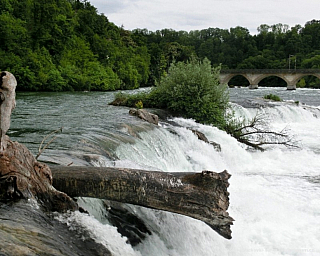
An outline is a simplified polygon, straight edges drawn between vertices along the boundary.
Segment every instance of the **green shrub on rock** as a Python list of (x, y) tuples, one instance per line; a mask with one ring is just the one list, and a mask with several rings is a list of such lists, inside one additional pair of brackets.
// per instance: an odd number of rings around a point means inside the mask
[(169, 110), (188, 118), (192, 118), (201, 123), (208, 124), (212, 124), (218, 126), (223, 126), (225, 115), (229, 100), (228, 88), (224, 85), (219, 85), (219, 77), (220, 67), (216, 68), (212, 68), (209, 59), (204, 59), (203, 61), (199, 61), (194, 58), (187, 63), (181, 62), (172, 64), (167, 75), (161, 79), (156, 89), (159, 99), (160, 105), (164, 106)]
[(272, 94), (267, 94), (269, 95), (265, 95), (264, 98), (265, 99), (267, 99), (275, 101), (282, 101), (280, 97), (276, 95)]
[(192, 57), (191, 61), (174, 63), (169, 68), (168, 74), (162, 77), (156, 87), (152, 89), (149, 93), (145, 93), (132, 95), (128, 95), (126, 99), (123, 99), (123, 105), (132, 106), (130, 103), (135, 103), (141, 99), (144, 107), (153, 107), (165, 109), (184, 117), (195, 119), (198, 123), (211, 124), (221, 128), (225, 127), (225, 116), (229, 100), (229, 94), (227, 86), (219, 84), (219, 77), (220, 67), (212, 68), (209, 60), (205, 58), (202, 62)]

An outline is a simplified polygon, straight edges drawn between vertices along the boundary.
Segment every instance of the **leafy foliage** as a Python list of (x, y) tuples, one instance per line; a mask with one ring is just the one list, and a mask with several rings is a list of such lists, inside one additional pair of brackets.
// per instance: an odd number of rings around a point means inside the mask
[[(145, 86), (154, 86), (163, 76), (167, 74), (172, 63), (187, 62), (193, 55), (201, 59), (207, 58), (214, 67), (231, 68), (249, 68), (284, 69), (289, 67), (289, 55), (294, 61), (296, 68), (319, 68), (320, 51), (319, 38), (320, 24), (319, 20), (308, 21), (305, 26), (297, 25), (291, 28), (287, 25), (281, 23), (273, 25), (262, 24), (258, 29), (258, 34), (250, 35), (248, 29), (240, 26), (228, 29), (211, 28), (187, 32), (164, 29), (153, 32), (146, 29), (137, 29), (129, 31), (110, 22), (107, 17), (102, 14), (98, 14), (97, 9), (86, 0), (50, 0), (46, 1), (34, 0), (0, 0), (0, 27), (1, 31), (0, 50), (0, 70), (9, 70), (18, 78), (18, 90), (51, 91), (78, 90), (102, 90), (133, 89)], [(320, 81), (314, 77), (306, 77), (300, 84), (304, 87), (320, 88)], [(279, 82), (274, 79), (264, 80), (265, 86)], [(241, 81), (236, 81), (233, 85), (240, 85)]]
[(262, 98), (271, 100), (276, 101), (281, 101), (281, 98), (277, 95), (271, 94), (267, 94), (269, 95), (266, 95)]
[(51, 0), (46, 1), (34, 0), (1, 0), (0, 26), (2, 33), (2, 40), (0, 40), (0, 70), (7, 70), (13, 72), (18, 81), (18, 90), (53, 91), (78, 90), (104, 90), (129, 89), (136, 88), (146, 83), (148, 79), (150, 58), (146, 46), (138, 46), (131, 38), (131, 34), (113, 24), (102, 14), (98, 14), (96, 8), (87, 1)]
[(204, 59), (203, 61), (199, 61), (194, 58), (185, 63), (183, 62), (174, 63), (169, 67), (168, 75), (163, 77), (155, 90), (158, 95), (158, 103), (171, 111), (186, 117), (192, 118), (201, 123), (210, 124), (222, 127), (223, 125), (225, 112), (227, 108), (229, 97), (227, 87), (223, 85), (219, 85), (219, 75), (220, 67), (212, 68), (209, 59)]
[(220, 85), (218, 80), (220, 67), (212, 68), (209, 60), (205, 59), (199, 62), (196, 58), (191, 58), (191, 61), (174, 63), (170, 67), (167, 75), (163, 76), (157, 86), (148, 93), (144, 93), (129, 95), (118, 94), (113, 104), (133, 106), (139, 102), (143, 102), (143, 106), (150, 107), (164, 108), (174, 113), (188, 118), (192, 118), (201, 123), (214, 125), (218, 127), (223, 128), (225, 124), (225, 116), (229, 100), (228, 88), (224, 85)]

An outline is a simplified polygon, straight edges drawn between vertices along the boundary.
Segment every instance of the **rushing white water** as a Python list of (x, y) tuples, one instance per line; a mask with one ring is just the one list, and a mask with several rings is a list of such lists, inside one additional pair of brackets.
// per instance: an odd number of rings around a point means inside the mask
[[(143, 219), (152, 232), (142, 243), (133, 248), (117, 233), (115, 228), (102, 220), (99, 211), (99, 203), (94, 203), (93, 213), (100, 222), (93, 217), (77, 213), (64, 220), (69, 223), (77, 223), (91, 231), (93, 237), (117, 255), (166, 255), (175, 256), (188, 255), (192, 256), (255, 255), (286, 255), (291, 256), (320, 255), (320, 149), (320, 112), (318, 108), (292, 104), (286, 104), (262, 109), (273, 129), (282, 129), (286, 126), (299, 143), (300, 149), (288, 149), (281, 146), (275, 146), (264, 152), (249, 151), (232, 137), (214, 127), (198, 124), (192, 120), (177, 118), (172, 119), (180, 126), (173, 126), (164, 122), (156, 129), (140, 132), (134, 143), (124, 143), (117, 147), (116, 153), (119, 158), (113, 165), (133, 168), (138, 167), (152, 170), (173, 171), (201, 171), (205, 169), (219, 172), (226, 169), (232, 176), (230, 180), (230, 206), (228, 211), (235, 220), (232, 230), (233, 239), (227, 240), (221, 237), (208, 226), (200, 221), (180, 215), (128, 205), (127, 208)], [(194, 128), (204, 133), (208, 139), (221, 144), (222, 152), (216, 152), (212, 146), (201, 141), (187, 128)], [(258, 109), (247, 109), (235, 104), (236, 115), (252, 118)], [(111, 165), (109, 161), (102, 157), (95, 165)], [(90, 200), (82, 204), (89, 206)]]
[[(23, 94), (18, 95), (17, 106), (13, 114), (10, 137), (27, 145), (27, 147), (36, 152), (43, 136), (62, 126), (64, 131), (60, 136), (41, 156), (41, 160), (58, 163), (79, 165), (88, 164), (86, 154), (95, 166), (113, 166), (177, 172), (199, 172), (205, 169), (219, 172), (226, 169), (232, 176), (230, 180), (230, 206), (228, 212), (235, 219), (231, 241), (224, 239), (203, 222), (180, 215), (129, 205), (124, 206), (131, 212), (143, 220), (151, 232), (142, 243), (134, 247), (126, 243), (127, 238), (122, 236), (105, 218), (106, 210), (102, 201), (94, 199), (79, 199), (78, 203), (90, 211), (90, 216), (79, 212), (59, 216), (59, 220), (69, 225), (70, 229), (86, 229), (93, 239), (107, 247), (116, 256), (134, 255), (139, 256), (174, 256), (275, 255), (301, 256), (320, 255), (320, 113), (319, 102), (320, 90), (300, 89), (296, 91), (287, 91), (280, 88), (261, 88), (253, 91), (246, 88), (232, 90), (235, 112), (238, 117), (253, 118), (258, 111), (262, 112), (273, 130), (279, 131), (286, 127), (300, 145), (300, 149), (289, 149), (279, 145), (270, 147), (265, 152), (251, 151), (230, 136), (214, 127), (198, 124), (192, 120), (177, 118), (161, 123), (157, 128), (128, 115), (126, 108), (106, 106), (113, 98), (113, 93), (103, 93)], [(264, 108), (245, 108), (239, 105), (249, 99), (254, 99), (268, 93), (274, 93), (293, 102)], [(199, 140), (188, 128), (196, 129), (205, 134), (209, 140), (220, 143), (222, 151), (217, 153), (212, 146)]]

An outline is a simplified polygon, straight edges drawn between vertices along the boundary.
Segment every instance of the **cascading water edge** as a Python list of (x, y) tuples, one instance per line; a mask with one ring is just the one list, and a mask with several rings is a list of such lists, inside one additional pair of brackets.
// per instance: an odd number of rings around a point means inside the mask
[[(265, 152), (255, 152), (249, 151), (232, 137), (214, 127), (199, 124), (191, 120), (180, 118), (173, 118), (174, 126), (169, 123), (162, 123), (160, 127), (140, 133), (134, 144), (123, 143), (116, 149), (116, 153), (119, 158), (113, 165), (120, 167), (131, 166), (153, 170), (171, 171), (200, 171), (204, 169), (219, 171), (226, 169), (233, 175), (230, 181), (230, 203), (229, 214), (236, 219), (233, 228), (233, 239), (229, 242), (220, 237), (206, 225), (199, 221), (175, 214), (147, 209), (131, 205), (126, 207), (144, 221), (153, 233), (134, 249), (143, 255), (301, 255), (320, 250), (318, 243), (318, 232), (314, 225), (318, 220), (320, 210), (317, 206), (320, 190), (318, 185), (309, 181), (319, 173), (320, 165), (317, 159), (317, 153), (310, 149), (310, 141), (305, 138), (305, 134), (300, 129), (301, 124), (308, 122), (313, 125), (315, 132), (319, 126), (319, 119), (310, 111), (298, 106), (281, 106), (262, 110), (272, 119), (273, 127), (279, 127), (290, 124), (292, 132), (302, 140), (305, 147), (295, 150), (278, 147), (272, 148)], [(208, 139), (221, 144), (221, 152), (216, 152), (212, 146), (201, 141), (192, 133), (191, 129), (196, 129), (204, 133)], [(251, 118), (259, 110), (255, 109), (245, 110), (241, 106), (236, 106), (243, 113), (247, 111), (247, 117)]]
[[(67, 112), (68, 120), (65, 121), (63, 115), (55, 117), (55, 122), (66, 126), (66, 133), (61, 135), (62, 140), (57, 139), (57, 144), (51, 145), (41, 158), (49, 162), (66, 163), (72, 162), (76, 165), (112, 166), (167, 171), (199, 172), (205, 169), (218, 172), (226, 169), (232, 176), (229, 181), (230, 203), (228, 212), (235, 220), (232, 230), (232, 240), (225, 240), (204, 223), (184, 216), (130, 205), (123, 205), (127, 210), (142, 219), (151, 232), (138, 245), (132, 246), (126, 240), (106, 218), (105, 206), (95, 199), (83, 199), (82, 206), (87, 206), (90, 216), (83, 213), (76, 213), (70, 216), (64, 215), (58, 217), (62, 223), (69, 223), (70, 228), (86, 229), (97, 242), (102, 244), (116, 255), (220, 255), (318, 255), (320, 251), (320, 233), (319, 229), (320, 199), (319, 175), (320, 171), (319, 155), (320, 141), (318, 133), (320, 127), (319, 108), (300, 104), (286, 104), (256, 108), (245, 108), (238, 104), (234, 105), (237, 116), (254, 117), (257, 111), (261, 111), (269, 118), (272, 129), (282, 129), (287, 126), (300, 143), (301, 148), (293, 149), (275, 145), (262, 152), (249, 150), (223, 131), (211, 126), (199, 124), (190, 119), (178, 118), (163, 121), (155, 127), (129, 116), (126, 108), (110, 108), (100, 102), (113, 97), (106, 94), (82, 94), (61, 96), (61, 108)], [(80, 101), (84, 103), (91, 98), (93, 117), (88, 117), (87, 113), (79, 111), (80, 118), (72, 119), (72, 113), (68, 113), (70, 105)], [(221, 144), (221, 152), (217, 152), (213, 146), (199, 140), (190, 129), (195, 129), (205, 134), (209, 140)], [(14, 127), (11, 135), (21, 135), (22, 129), (31, 128), (35, 121)], [(52, 120), (46, 117), (41, 135), (52, 128)], [(51, 100), (42, 98), (44, 105), (49, 104)], [(38, 133), (28, 129), (29, 134)], [(23, 111), (27, 112), (26, 105)]]

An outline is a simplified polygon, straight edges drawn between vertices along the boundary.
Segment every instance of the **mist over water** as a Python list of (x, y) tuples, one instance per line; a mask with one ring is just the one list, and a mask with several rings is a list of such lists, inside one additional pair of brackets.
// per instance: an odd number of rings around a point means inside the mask
[[(77, 165), (88, 164), (99, 166), (112, 166), (176, 172), (197, 172), (208, 170), (219, 172), (226, 170), (232, 175), (230, 179), (230, 204), (228, 212), (235, 220), (232, 230), (233, 239), (227, 240), (221, 237), (208, 226), (200, 221), (176, 214), (129, 205), (124, 207), (144, 221), (152, 233), (139, 245), (132, 247), (104, 217), (105, 210), (99, 199), (81, 199), (80, 204), (87, 208), (91, 216), (76, 212), (69, 215), (60, 215), (60, 220), (71, 227), (89, 230), (93, 238), (104, 245), (116, 255), (168, 255), (175, 256), (188, 255), (192, 256), (233, 255), (296, 255), (320, 255), (320, 134), (320, 97), (319, 90), (308, 90), (286, 91), (282, 88), (262, 88), (253, 91), (246, 88), (230, 90), (231, 98), (236, 115), (250, 119), (258, 112), (264, 113), (272, 129), (281, 130), (286, 127), (300, 145), (299, 149), (291, 149), (276, 145), (268, 148), (266, 152), (251, 151), (224, 132), (212, 126), (198, 124), (191, 119), (175, 118), (161, 122), (159, 126), (155, 127), (129, 116), (127, 108), (117, 108), (106, 105), (114, 98), (112, 93), (65, 94), (53, 95), (19, 95), (10, 137), (24, 143), (33, 150), (38, 150), (35, 141), (41, 141), (41, 137), (58, 126), (64, 126), (64, 132), (42, 157), (42, 160), (62, 163), (73, 162)], [(282, 104), (261, 108), (247, 108), (240, 106), (247, 100), (255, 99), (271, 92), (294, 103)], [(221, 144), (221, 152), (217, 152), (212, 146), (197, 139), (189, 128), (195, 129), (205, 134), (209, 140)], [(90, 164), (82, 155), (90, 156)], [(40, 125), (34, 120), (44, 120)], [(22, 119), (24, 115), (29, 115), (27, 119)], [(298, 105), (293, 101), (299, 101)]]

